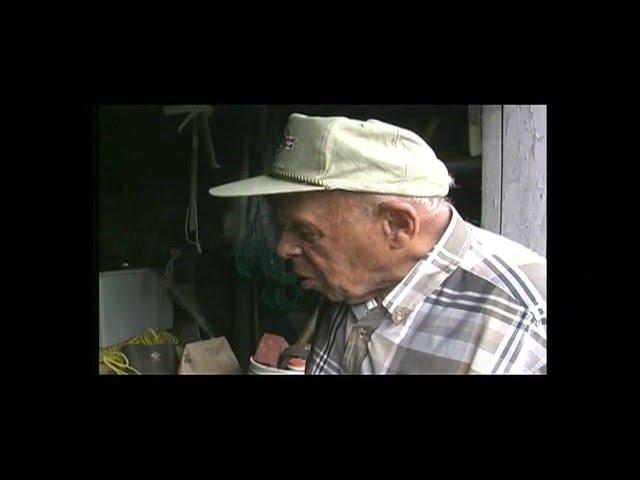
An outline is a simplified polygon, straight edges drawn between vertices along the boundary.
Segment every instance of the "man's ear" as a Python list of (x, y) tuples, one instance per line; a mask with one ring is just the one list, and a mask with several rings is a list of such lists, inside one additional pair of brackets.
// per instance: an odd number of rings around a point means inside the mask
[(396, 200), (389, 200), (378, 205), (379, 217), (382, 221), (382, 227), (388, 242), (392, 249), (398, 249), (407, 247), (417, 236), (420, 230), (420, 222), (418, 213), (415, 207), (408, 202)]

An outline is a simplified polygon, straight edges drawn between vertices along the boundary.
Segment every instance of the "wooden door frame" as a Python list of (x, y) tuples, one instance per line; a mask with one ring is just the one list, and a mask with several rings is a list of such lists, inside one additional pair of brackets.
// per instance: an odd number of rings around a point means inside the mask
[(542, 255), (546, 255), (547, 191), (547, 161), (546, 156), (547, 134), (547, 105), (482, 105), (482, 210), (481, 227), (505, 236), (524, 245)]

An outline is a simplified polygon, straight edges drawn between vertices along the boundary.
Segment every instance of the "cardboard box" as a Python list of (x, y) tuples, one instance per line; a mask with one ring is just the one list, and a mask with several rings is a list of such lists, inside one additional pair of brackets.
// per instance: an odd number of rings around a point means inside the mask
[(226, 338), (224, 337), (220, 337), (192, 343), (186, 345), (178, 371), (178, 374), (243, 374), (242, 370)]

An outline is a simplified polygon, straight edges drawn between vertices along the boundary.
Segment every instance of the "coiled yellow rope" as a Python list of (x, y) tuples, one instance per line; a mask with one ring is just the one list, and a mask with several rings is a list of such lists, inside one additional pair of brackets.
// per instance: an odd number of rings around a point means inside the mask
[(118, 347), (113, 347), (102, 349), (100, 351), (99, 361), (118, 375), (123, 375), (134, 374), (141, 375), (140, 371), (129, 365), (129, 359), (118, 349), (122, 346)]
[(135, 345), (154, 345), (172, 342), (177, 345), (179, 341), (175, 336), (170, 333), (165, 331), (157, 333), (152, 329), (149, 329), (149, 332), (136, 337), (128, 341), (106, 348), (100, 349), (99, 354), (99, 362), (103, 364), (114, 372), (119, 375), (126, 375), (133, 374), (142, 375), (139, 371), (130, 365), (128, 359), (125, 354), (121, 351), (122, 347), (128, 344)]

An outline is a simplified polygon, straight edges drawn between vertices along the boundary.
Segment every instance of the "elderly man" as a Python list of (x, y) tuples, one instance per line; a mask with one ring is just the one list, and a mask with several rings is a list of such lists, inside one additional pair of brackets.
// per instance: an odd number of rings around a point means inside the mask
[(316, 311), (316, 329), (305, 372), (309, 374), (375, 373), (379, 374), (546, 373), (546, 259), (516, 243), (465, 222), (446, 198), (452, 181), (445, 166), (418, 134), (377, 120), (361, 121), (338, 117), (313, 117), (292, 113), (270, 174), (211, 188), (210, 193), (215, 196), (269, 195), (281, 229), (277, 255), (289, 260), (303, 288), (320, 291), (325, 299)]

